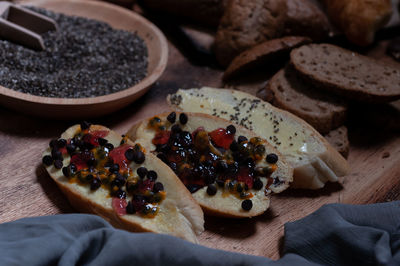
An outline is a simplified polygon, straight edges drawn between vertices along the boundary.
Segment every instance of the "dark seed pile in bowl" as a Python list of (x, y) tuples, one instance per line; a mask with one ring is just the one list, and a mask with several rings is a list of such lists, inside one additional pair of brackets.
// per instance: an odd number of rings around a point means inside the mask
[(113, 29), (106, 23), (80, 17), (68, 16), (41, 9), (29, 8), (52, 18), (58, 23), (58, 32), (47, 32), (42, 36), (47, 50), (41, 51), (35, 51), (4, 40), (0, 40), (0, 85), (21, 92), (41, 96), (67, 98), (79, 98), (100, 96), (120, 91), (130, 87), (142, 80), (147, 75), (147, 48), (144, 41), (134, 33)]

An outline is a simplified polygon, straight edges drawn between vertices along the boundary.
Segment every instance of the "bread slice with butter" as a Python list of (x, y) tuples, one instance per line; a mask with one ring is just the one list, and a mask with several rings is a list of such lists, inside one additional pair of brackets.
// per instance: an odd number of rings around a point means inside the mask
[[(116, 227), (131, 231), (152, 232), (172, 235), (193, 242), (197, 242), (196, 235), (203, 231), (204, 218), (202, 210), (171, 169), (162, 163), (159, 159), (136, 144), (105, 127), (97, 125), (91, 125), (83, 130), (80, 125), (75, 125), (66, 130), (58, 140), (53, 140), (43, 154), (43, 162), (50, 176), (54, 180), (76, 210), (84, 212), (96, 214), (103, 217)], [(139, 176), (139, 167), (143, 170)]]
[(256, 216), (265, 212), (269, 206), (269, 194), (281, 192), (287, 188), (293, 177), (293, 168), (286, 162), (284, 157), (265, 140), (258, 137), (255, 133), (221, 118), (199, 113), (187, 113), (172, 112), (157, 115), (133, 126), (126, 135), (154, 153), (173, 169), (180, 179), (192, 193), (193, 197), (201, 206), (206, 213), (219, 216), (239, 218)]
[(234, 123), (242, 125), (255, 133), (271, 142), (273, 146), (277, 149), (294, 168), (294, 179), (291, 187), (297, 188), (318, 189), (324, 187), (326, 182), (337, 182), (339, 177), (346, 175), (349, 170), (349, 166), (346, 160), (313, 128), (303, 120), (286, 111), (277, 108), (266, 102), (258, 98), (243, 92), (233, 90), (204, 87), (199, 89), (178, 90), (175, 94), (169, 95), (167, 99), (171, 107), (179, 110), (206, 113), (230, 120)]

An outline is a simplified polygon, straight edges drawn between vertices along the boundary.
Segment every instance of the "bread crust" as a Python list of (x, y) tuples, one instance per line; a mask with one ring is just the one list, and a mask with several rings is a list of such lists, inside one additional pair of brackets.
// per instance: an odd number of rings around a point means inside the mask
[[(241, 207), (242, 200), (231, 194), (223, 194), (222, 190), (218, 189), (216, 196), (209, 196), (206, 192), (207, 186), (203, 188), (192, 194), (194, 198), (200, 205), (207, 214), (234, 218), (251, 217), (259, 215), (265, 212), (269, 206), (269, 198), (263, 190), (256, 190), (252, 189), (248, 190), (255, 195), (251, 199), (253, 202), (253, 208), (249, 211), (244, 211)], [(201, 126), (207, 131), (211, 131), (220, 128), (225, 128), (233, 123), (229, 121), (206, 114), (198, 113), (191, 113), (185, 112), (189, 118), (187, 124), (183, 125), (183, 129), (191, 132)], [(284, 182), (279, 185), (271, 185), (270, 188), (274, 193), (279, 193), (288, 187), (293, 178), (293, 169), (286, 163), (283, 155), (282, 155), (268, 143), (265, 143), (266, 150), (266, 154), (271, 153), (276, 153), (280, 159), (277, 163), (278, 168), (270, 177), (279, 177)], [(125, 135), (139, 143), (147, 149), (151, 151), (155, 150), (155, 146), (151, 142), (155, 134), (153, 130), (148, 128), (148, 119), (132, 127)], [(255, 133), (235, 124), (236, 130), (236, 136), (242, 135), (248, 138), (257, 137)], [(169, 113), (155, 115), (164, 122)], [(265, 177), (260, 178), (265, 186), (267, 182)], [(179, 111), (176, 116), (179, 116)]]
[[(318, 189), (323, 187), (327, 181), (333, 182), (337, 182), (339, 177), (346, 175), (349, 170), (349, 166), (347, 162), (316, 130), (303, 120), (288, 112), (275, 107), (264, 101), (256, 97), (243, 92), (225, 89), (219, 89), (205, 87), (201, 89), (179, 90), (175, 95), (169, 95), (167, 100), (172, 107), (178, 110), (202, 112), (203, 113), (214, 113), (221, 118), (231, 119), (236, 122), (236, 112), (243, 114), (249, 113), (253, 115), (252, 119), (246, 120), (244, 124), (251, 128), (253, 126), (249, 122), (260, 125), (251, 129), (265, 138), (269, 139), (271, 129), (273, 128), (269, 119), (272, 116), (282, 120), (287, 126), (286, 131), (290, 131), (305, 132), (303, 145), (297, 149), (295, 153), (291, 150), (287, 150), (281, 145), (277, 147), (294, 169), (294, 179), (291, 186), (295, 188)], [(299, 150), (301, 155), (301, 161), (298, 155)], [(269, 115), (264, 117), (264, 113)], [(307, 147), (304, 151), (303, 147)], [(253, 104), (258, 106), (253, 107)]]
[[(160, 210), (154, 218), (144, 218), (138, 215), (130, 214), (119, 216), (112, 207), (111, 203), (112, 199), (107, 190), (101, 187), (95, 191), (90, 191), (89, 185), (82, 185), (75, 183), (71, 183), (62, 173), (61, 169), (56, 169), (53, 165), (45, 167), (50, 176), (56, 183), (60, 189), (66, 196), (73, 207), (79, 211), (89, 213), (97, 214), (110, 222), (113, 226), (133, 232), (153, 232), (173, 235), (189, 241), (197, 243), (196, 235), (200, 233), (204, 230), (204, 222), (203, 213), (201, 209), (190, 194), (168, 166), (163, 165), (159, 159), (147, 152), (145, 152), (146, 159), (143, 165), (154, 170), (159, 173), (158, 180), (163, 183), (167, 195), (160, 205)], [(92, 125), (89, 131), (104, 130), (109, 132), (105, 138), (117, 147), (122, 139), (119, 135), (107, 128), (99, 125)], [(60, 138), (68, 139), (73, 137), (80, 128), (78, 124), (66, 130)], [(70, 157), (67, 153), (62, 162), (69, 163)], [(44, 153), (44, 155), (50, 155), (50, 147)], [(128, 144), (133, 145), (133, 143), (128, 140)]]

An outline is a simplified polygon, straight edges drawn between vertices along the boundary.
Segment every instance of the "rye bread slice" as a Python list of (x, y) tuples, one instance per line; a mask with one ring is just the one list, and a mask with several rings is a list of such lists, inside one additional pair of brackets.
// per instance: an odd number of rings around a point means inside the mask
[(299, 79), (294, 70), (289, 65), (276, 74), (270, 81), (267, 88), (271, 93), (273, 95), (270, 101), (273, 105), (286, 110), (298, 116), (303, 119), (311, 125), (318, 131), (323, 134), (327, 133), (343, 124), (346, 118), (347, 108), (345, 103), (336, 97), (315, 89), (314, 86), (308, 84)]
[(325, 139), (344, 157), (346, 158), (348, 157), (349, 149), (350, 144), (349, 144), (347, 127), (346, 126), (342, 126), (338, 128), (329, 132), (328, 134), (324, 135)]
[(295, 36), (289, 36), (281, 38), (266, 41), (247, 50), (238, 55), (231, 63), (225, 72), (223, 78), (224, 81), (234, 78), (244, 73), (265, 65), (272, 65), (280, 61), (285, 61), (289, 58), (289, 54), (292, 49), (311, 42), (310, 38), (305, 37)]
[(386, 65), (379, 61), (333, 45), (327, 44), (309, 44), (293, 50), (290, 56), (291, 62), (300, 76), (321, 89), (331, 91), (342, 96), (360, 101), (374, 103), (390, 102), (400, 98), (400, 68)]

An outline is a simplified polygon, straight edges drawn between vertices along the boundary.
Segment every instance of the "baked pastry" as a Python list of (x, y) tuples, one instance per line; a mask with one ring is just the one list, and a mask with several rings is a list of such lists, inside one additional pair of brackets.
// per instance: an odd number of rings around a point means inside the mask
[(214, 215), (229, 217), (250, 217), (259, 215), (265, 212), (269, 206), (269, 193), (278, 193), (287, 188), (292, 180), (293, 169), (285, 162), (283, 156), (266, 141), (247, 129), (233, 124), (226, 120), (205, 114), (172, 112), (154, 116), (132, 127), (126, 135), (142, 145), (147, 150), (151, 151), (171, 167), (206, 213)]
[(333, 95), (326, 94), (324, 91), (321, 91), (299, 79), (296, 74), (290, 66), (287, 66), (276, 74), (270, 81), (266, 89), (272, 93), (272, 98), (269, 102), (276, 106), (292, 113), (303, 119), (316, 129), (319, 133), (324, 134), (343, 125), (346, 119), (347, 109), (346, 103)]
[(241, 53), (235, 57), (228, 67), (224, 73), (223, 80), (225, 81), (239, 76), (244, 73), (249, 72), (258, 68), (263, 67), (270, 65), (275, 64), (280, 61), (285, 61), (289, 58), (289, 54), (292, 49), (312, 41), (306, 37), (288, 36), (284, 37), (266, 41), (251, 48)]
[(174, 94), (168, 96), (168, 100), (171, 107), (179, 110), (206, 113), (224, 118), (234, 123), (239, 124), (249, 129), (258, 135), (266, 139), (283, 155), (285, 159), (294, 169), (293, 181), (290, 187), (316, 189), (322, 188), (327, 181), (337, 182), (339, 177), (346, 175), (349, 169), (347, 161), (313, 128), (303, 120), (286, 111), (279, 109), (264, 101), (258, 98), (243, 92), (224, 89), (209, 88), (205, 87), (200, 89), (179, 90)]
[(76, 209), (83, 212), (93, 213), (101, 216), (117, 227), (131, 231), (140, 231), (161, 233), (173, 235), (197, 243), (196, 235), (203, 231), (204, 217), (201, 209), (173, 172), (156, 157), (147, 151), (140, 145), (118, 135), (106, 127), (83, 123), (71, 127), (64, 132), (59, 139), (52, 140), (44, 153), (42, 160), (49, 174)]
[(330, 44), (309, 44), (296, 49), (292, 50), (290, 57), (291, 63), (299, 75), (308, 82), (322, 90), (330, 91), (336, 94), (355, 100), (376, 103), (389, 102), (400, 98), (400, 68), (393, 67), (376, 60)]
[(349, 153), (350, 144), (349, 144), (347, 127), (346, 126), (342, 126), (336, 129), (335, 129), (324, 135), (325, 139), (344, 157), (347, 158)]
[(372, 43), (374, 39), (375, 32), (388, 23), (392, 14), (392, 5), (391, 0), (323, 0), (329, 17), (338, 28), (344, 32), (349, 41), (360, 46), (365, 46)]
[(286, 11), (286, 0), (256, 0), (252, 1), (242, 0), (231, 0), (228, 4), (219, 25), (215, 40), (215, 51), (218, 62), (223, 66), (228, 66), (235, 56), (252, 47), (267, 40), (279, 37), (283, 34)]

